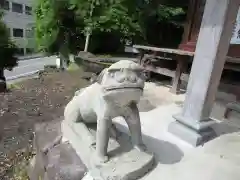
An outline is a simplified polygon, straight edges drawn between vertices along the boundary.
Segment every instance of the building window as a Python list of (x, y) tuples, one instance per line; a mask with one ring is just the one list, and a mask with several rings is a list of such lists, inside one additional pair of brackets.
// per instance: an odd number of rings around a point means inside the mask
[(13, 37), (23, 37), (23, 29), (19, 29), (13, 28)]
[(26, 29), (25, 32), (25, 37), (29, 38), (33, 38), (34, 36), (34, 31), (31, 29)]
[(30, 15), (32, 15), (32, 7), (26, 6), (25, 7), (25, 14)]
[(9, 1), (5, 0), (3, 0), (0, 5), (4, 10), (9, 10), (10, 9), (10, 5)]
[(23, 5), (18, 3), (12, 3), (12, 12), (23, 13)]

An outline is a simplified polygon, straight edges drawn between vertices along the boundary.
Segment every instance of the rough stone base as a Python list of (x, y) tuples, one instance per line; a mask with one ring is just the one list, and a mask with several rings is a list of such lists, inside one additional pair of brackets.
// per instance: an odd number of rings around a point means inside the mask
[(36, 125), (35, 129), (34, 146), (36, 151), (36, 155), (32, 160), (28, 169), (28, 173), (30, 180), (40, 180), (38, 179), (47, 180), (80, 180), (85, 174), (87, 170), (86, 167), (78, 156), (75, 151), (69, 143), (65, 142), (66, 143), (61, 143), (61, 139), (62, 135), (61, 136), (60, 120), (58, 120), (53, 122), (49, 123), (40, 124)]
[[(102, 165), (96, 165), (93, 158), (94, 156), (95, 148), (91, 146), (88, 146), (89, 142), (85, 142), (90, 138), (84, 138), (84, 132), (77, 132), (73, 130), (69, 124), (63, 121), (62, 123), (63, 141), (69, 141), (77, 153), (89, 170), (89, 172), (87, 176), (82, 179), (87, 180), (91, 179), (104, 180), (133, 180), (143, 176), (149, 171), (153, 168), (154, 162), (154, 158), (151, 153), (141, 152), (133, 148), (130, 142), (131, 142), (128, 135), (117, 132), (117, 140), (111, 138), (109, 144), (108, 153), (110, 160), (106, 163)], [(92, 130), (93, 138), (96, 132)]]
[(168, 131), (173, 134), (180, 138), (181, 139), (187, 142), (195, 147), (196, 147), (203, 144), (208, 141), (216, 137), (216, 134), (213, 129), (209, 127), (203, 131), (199, 132), (183, 124), (178, 121), (175, 121), (169, 125)]

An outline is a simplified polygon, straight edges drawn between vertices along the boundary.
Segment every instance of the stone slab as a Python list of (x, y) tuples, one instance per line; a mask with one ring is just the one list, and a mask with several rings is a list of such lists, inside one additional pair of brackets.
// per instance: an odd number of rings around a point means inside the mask
[[(89, 144), (84, 137), (84, 132), (77, 132), (73, 130), (71, 126), (67, 122), (63, 121), (62, 126), (63, 139), (71, 144), (77, 153), (89, 170), (90, 175), (89, 176), (94, 179), (109, 180), (109, 179), (114, 180), (133, 180), (143, 176), (153, 168), (154, 162), (154, 156), (150, 153), (145, 152), (141, 152), (133, 148), (131, 144), (130, 137), (123, 133), (118, 132), (117, 140), (110, 137), (108, 152), (110, 159), (108, 162), (100, 165), (96, 165), (93, 160), (94, 155), (95, 151), (94, 147), (86, 145)], [(93, 137), (95, 136), (95, 129), (91, 130)]]

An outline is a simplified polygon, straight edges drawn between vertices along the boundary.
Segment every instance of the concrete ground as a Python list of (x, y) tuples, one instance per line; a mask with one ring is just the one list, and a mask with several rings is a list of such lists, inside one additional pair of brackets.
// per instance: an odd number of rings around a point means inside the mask
[[(235, 101), (236, 99), (234, 95), (218, 92), (216, 101), (211, 115), (213, 119), (216, 119), (216, 123), (213, 127), (216, 132), (220, 137), (213, 140), (200, 147), (195, 148), (168, 132), (168, 125), (175, 120), (172, 116), (180, 112), (185, 96), (184, 94), (174, 95), (169, 92), (169, 88), (161, 84), (147, 83), (143, 97), (139, 105), (144, 142), (150, 151), (154, 152), (157, 164), (154, 170), (141, 179), (146, 180), (155, 180), (159, 179), (170, 180), (222, 180), (234, 180), (240, 179), (240, 133), (238, 133), (240, 129), (240, 116), (237, 114), (230, 114), (230, 118), (226, 121), (223, 117), (225, 109), (225, 105), (229, 102)], [(126, 124), (122, 119), (119, 118), (115, 120), (117, 123), (117, 127), (123, 131), (128, 132)]]

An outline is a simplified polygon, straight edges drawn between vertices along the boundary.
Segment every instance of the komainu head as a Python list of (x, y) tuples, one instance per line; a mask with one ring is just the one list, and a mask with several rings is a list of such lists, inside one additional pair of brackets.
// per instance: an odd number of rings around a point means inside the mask
[(137, 103), (140, 99), (141, 96), (143, 92), (145, 80), (142, 67), (138, 64), (132, 61), (126, 60), (122, 60), (116, 63), (115, 63), (108, 68), (107, 68), (101, 73), (99, 77), (98, 82), (102, 86), (104, 97), (107, 100), (116, 102), (122, 105), (127, 105), (128, 103), (135, 102)]

